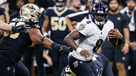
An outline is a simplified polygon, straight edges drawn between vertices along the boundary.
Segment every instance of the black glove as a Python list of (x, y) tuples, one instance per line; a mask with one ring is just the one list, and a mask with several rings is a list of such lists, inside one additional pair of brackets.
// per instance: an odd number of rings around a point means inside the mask
[(59, 53), (60, 52), (64, 54), (70, 54), (68, 53), (73, 51), (72, 50), (71, 48), (66, 46), (67, 45), (61, 45), (59, 49)]
[(64, 54), (69, 54), (67, 53), (72, 52), (72, 49), (71, 48), (66, 46), (67, 45), (61, 45), (56, 43), (52, 43), (51, 46), (54, 50), (58, 51)]
[(28, 31), (25, 29), (30, 29), (31, 28), (30, 25), (26, 24), (22, 25), (16, 26), (12, 26), (12, 31), (15, 32), (23, 32), (27, 33)]

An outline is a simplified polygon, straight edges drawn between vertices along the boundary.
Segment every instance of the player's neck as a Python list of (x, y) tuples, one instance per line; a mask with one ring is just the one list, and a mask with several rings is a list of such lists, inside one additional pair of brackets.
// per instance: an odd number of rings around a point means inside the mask
[(110, 11), (110, 14), (118, 14), (120, 12), (118, 10), (114, 12), (112, 11)]
[(100, 25), (98, 26), (101, 31), (103, 27), (103, 26), (104, 25)]
[(57, 9), (58, 12), (62, 12), (64, 9), (60, 11), (60, 10)]

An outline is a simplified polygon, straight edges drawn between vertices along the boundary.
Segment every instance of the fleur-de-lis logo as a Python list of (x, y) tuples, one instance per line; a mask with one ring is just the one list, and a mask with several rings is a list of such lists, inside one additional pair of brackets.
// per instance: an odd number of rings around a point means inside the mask
[(9, 71), (11, 68), (9, 67), (5, 68)]
[(34, 5), (30, 6), (29, 5), (27, 6), (30, 11), (30, 12), (34, 12), (36, 9), (32, 6)]

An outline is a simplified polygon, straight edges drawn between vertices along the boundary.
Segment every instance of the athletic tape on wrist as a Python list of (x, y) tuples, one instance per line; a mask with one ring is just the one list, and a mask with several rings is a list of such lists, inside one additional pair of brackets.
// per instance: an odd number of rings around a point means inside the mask
[(79, 47), (75, 50), (79, 53), (83, 50), (81, 47)]
[(44, 31), (43, 36), (46, 36), (48, 34), (45, 32)]

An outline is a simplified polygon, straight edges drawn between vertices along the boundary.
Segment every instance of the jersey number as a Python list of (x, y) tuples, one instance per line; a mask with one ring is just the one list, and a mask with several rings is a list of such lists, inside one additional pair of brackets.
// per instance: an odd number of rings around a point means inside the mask
[(99, 49), (103, 42), (103, 39), (99, 39), (98, 41), (97, 39), (96, 46), (94, 46), (93, 51), (94, 53)]
[(65, 18), (66, 17), (59, 17), (61, 18), (57, 17), (51, 17), (51, 29), (55, 31), (56, 30), (64, 31), (66, 28), (66, 23), (67, 25)]
[[(5, 33), (4, 31), (4, 36), (9, 36), (11, 38), (16, 39), (19, 35), (21, 33), (13, 33), (13, 31), (6, 31)], [(14, 22), (10, 23), (10, 25), (15, 26), (17, 26), (25, 24), (24, 22), (20, 22), (16, 24), (17, 23)]]

